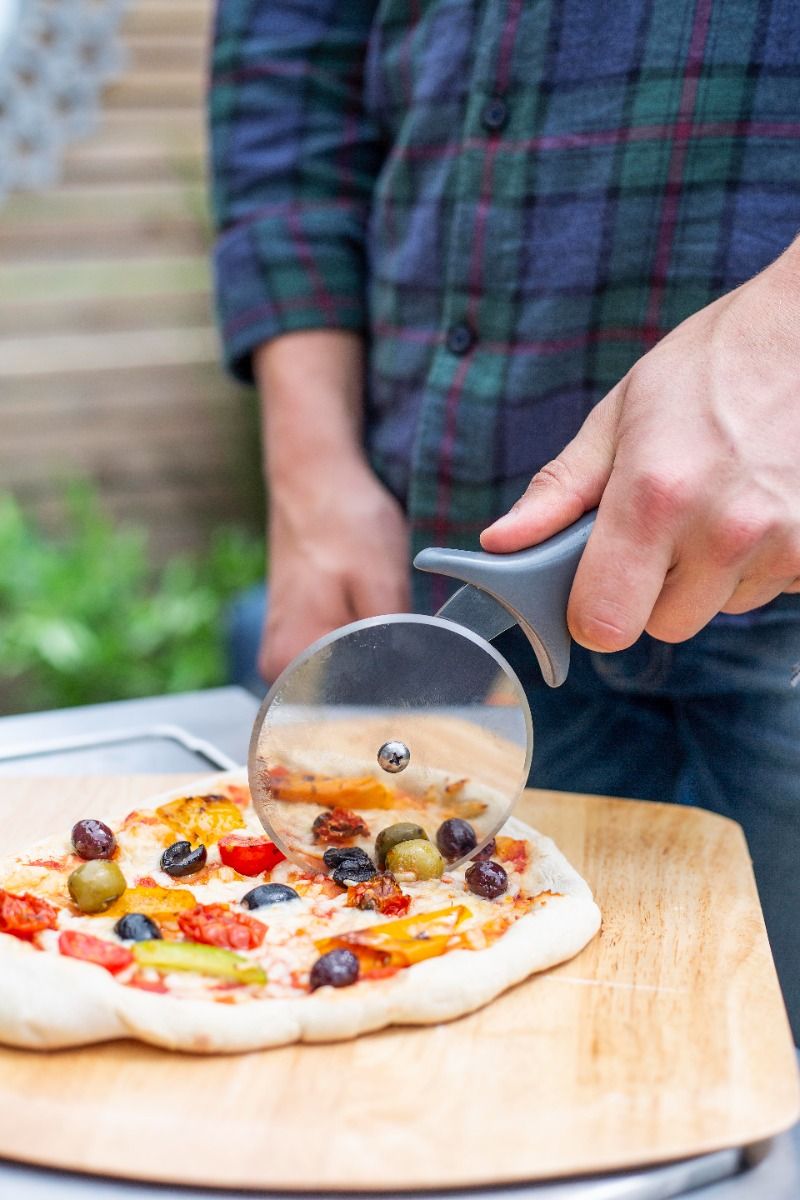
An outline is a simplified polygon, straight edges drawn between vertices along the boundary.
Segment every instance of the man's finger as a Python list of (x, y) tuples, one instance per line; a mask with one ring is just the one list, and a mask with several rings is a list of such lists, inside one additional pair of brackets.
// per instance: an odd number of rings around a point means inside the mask
[(384, 569), (383, 573), (377, 568), (362, 570), (350, 578), (348, 592), (355, 619), (362, 619), (370, 616), (409, 611), (410, 603), (410, 586), (405, 563), (389, 570)]
[(667, 642), (679, 642), (692, 637), (720, 612), (736, 614), (751, 611), (767, 603), (791, 586), (799, 559), (781, 535), (752, 508), (743, 515), (729, 506), (723, 511), (710, 515), (688, 544), (684, 545), (674, 570), (670, 572), (647, 627), (648, 634)]
[(578, 567), (568, 606), (568, 624), (574, 640), (588, 649), (603, 652), (617, 651), (630, 647), (644, 631), (674, 560), (681, 526), (660, 480), (646, 477), (631, 477), (623, 468), (615, 467), (601, 501), (596, 522)]
[(667, 643), (678, 643), (693, 637), (721, 611), (736, 593), (738, 578), (729, 571), (708, 571), (702, 562), (688, 559), (681, 561), (667, 577), (645, 628), (652, 637)]
[(547, 464), (534, 476), (525, 493), (510, 511), (481, 533), (481, 544), (485, 550), (495, 553), (506, 553), (534, 545), (570, 525), (598, 503), (611, 473), (614, 457), (617, 415), (625, 384), (623, 380), (591, 412), (576, 436), (556, 459)]

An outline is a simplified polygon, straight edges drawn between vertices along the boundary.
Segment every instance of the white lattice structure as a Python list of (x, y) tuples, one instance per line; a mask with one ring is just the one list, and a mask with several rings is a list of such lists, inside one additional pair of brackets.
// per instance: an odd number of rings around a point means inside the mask
[(119, 73), (124, 63), (124, 53), (118, 37), (119, 22), (129, 0), (0, 0), (0, 201), (13, 189), (42, 189), (57, 181), (63, 148), (68, 142), (88, 134), (96, 121), (102, 85)]

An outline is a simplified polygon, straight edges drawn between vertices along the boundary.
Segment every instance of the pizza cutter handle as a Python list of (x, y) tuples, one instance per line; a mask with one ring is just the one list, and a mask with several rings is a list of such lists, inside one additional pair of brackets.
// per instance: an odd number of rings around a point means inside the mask
[(559, 533), (534, 547), (509, 554), (496, 554), (440, 548), (429, 548), (420, 552), (414, 560), (414, 567), (461, 580), (483, 591), (505, 608), (526, 635), (535, 653), (546, 683), (553, 687), (562, 685), (569, 669), (571, 640), (567, 624), (567, 603), (577, 567), (595, 521), (595, 509)]

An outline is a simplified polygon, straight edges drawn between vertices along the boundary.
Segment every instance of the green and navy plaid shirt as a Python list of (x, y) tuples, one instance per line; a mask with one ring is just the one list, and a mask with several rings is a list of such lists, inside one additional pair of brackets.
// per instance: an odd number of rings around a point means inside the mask
[[(592, 407), (666, 330), (773, 261), (800, 229), (800, 0), (285, 0), (219, 0), (211, 91), (218, 308), (226, 357), (235, 374), (247, 380), (253, 347), (284, 331), (322, 326), (364, 331), (370, 341), (366, 438), (375, 468), (409, 511), (415, 543), (475, 546), (480, 530), (520, 494), (534, 471), (563, 447)], [(418, 576), (417, 604), (425, 609), (440, 602), (447, 581)]]

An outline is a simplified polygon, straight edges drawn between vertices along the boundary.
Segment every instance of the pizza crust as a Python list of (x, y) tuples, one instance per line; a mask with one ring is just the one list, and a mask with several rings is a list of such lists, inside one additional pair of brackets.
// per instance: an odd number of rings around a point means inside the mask
[[(258, 1000), (232, 1005), (173, 997), (121, 986), (102, 967), (39, 950), (11, 936), (0, 936), (0, 1042), (33, 1049), (52, 1049), (130, 1037), (170, 1049), (202, 1053), (246, 1052), (300, 1041), (317, 1042), (344, 1040), (391, 1025), (427, 1025), (450, 1020), (480, 1008), (514, 984), (576, 955), (598, 931), (602, 917), (588, 887), (551, 840), (512, 817), (502, 832), (531, 841), (538, 851), (525, 879), (532, 892), (549, 890), (559, 894), (516, 921), (497, 941), (484, 950), (459, 950), (414, 965), (384, 980), (365, 981), (340, 990), (326, 988), (302, 998)], [(246, 774), (240, 770), (204, 779), (192, 787), (195, 794), (246, 781)], [(152, 807), (186, 793), (185, 787), (153, 798)]]

